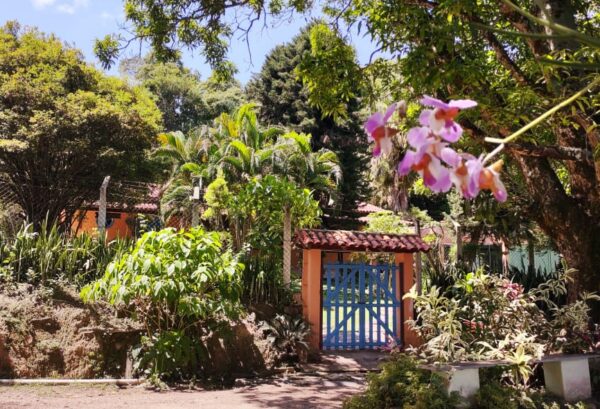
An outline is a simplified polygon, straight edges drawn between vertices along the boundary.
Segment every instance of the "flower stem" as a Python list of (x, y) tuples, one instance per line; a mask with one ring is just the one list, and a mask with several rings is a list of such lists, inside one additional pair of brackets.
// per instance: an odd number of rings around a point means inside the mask
[(502, 144), (505, 144), (513, 141), (530, 129), (536, 126), (561, 109), (569, 105), (600, 83), (600, 76), (585, 87), (567, 99), (558, 104), (538, 117), (507, 137), (502, 139), (498, 138), (485, 138), (486, 142)]
[(484, 165), (492, 158), (497, 154), (504, 149), (505, 146), (504, 143), (502, 143), (499, 145), (487, 155), (486, 156), (483, 160), (482, 163)]

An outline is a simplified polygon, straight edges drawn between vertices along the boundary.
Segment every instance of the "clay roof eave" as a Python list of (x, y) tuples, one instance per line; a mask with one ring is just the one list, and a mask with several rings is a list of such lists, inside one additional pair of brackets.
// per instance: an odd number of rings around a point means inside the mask
[(402, 253), (427, 252), (431, 247), (423, 241), (418, 235), (403, 235), (380, 233), (374, 233), (357, 231), (335, 230), (303, 229), (297, 232), (294, 238), (294, 242), (296, 246), (302, 249), (316, 249), (336, 251), (373, 252)]

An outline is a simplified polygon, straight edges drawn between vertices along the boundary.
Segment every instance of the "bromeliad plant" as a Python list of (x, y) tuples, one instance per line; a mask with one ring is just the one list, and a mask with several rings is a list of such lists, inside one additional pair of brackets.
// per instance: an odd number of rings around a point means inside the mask
[(206, 232), (201, 228), (194, 228), (187, 231), (167, 229), (145, 233), (138, 241), (133, 249), (109, 265), (104, 276), (99, 280), (85, 287), (81, 293), (83, 299), (88, 302), (104, 299), (112, 304), (129, 308), (147, 329), (138, 353), (139, 369), (154, 377), (170, 378), (194, 375), (197, 368), (196, 364), (201, 358), (201, 336), (220, 321), (229, 318), (235, 318), (241, 310), (239, 301), (241, 292), (240, 275), (243, 267), (238, 261), (238, 256), (224, 247), (217, 233)]
[(262, 322), (261, 327), (267, 337), (268, 341), (275, 350), (280, 354), (279, 358), (282, 362), (291, 363), (299, 362), (300, 352), (308, 350), (308, 346), (307, 339), (310, 333), (310, 326), (300, 317), (294, 317), (278, 314), (269, 322)]

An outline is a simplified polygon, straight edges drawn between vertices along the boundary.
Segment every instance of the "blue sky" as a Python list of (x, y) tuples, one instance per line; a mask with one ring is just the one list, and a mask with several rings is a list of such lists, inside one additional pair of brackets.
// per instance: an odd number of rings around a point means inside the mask
[[(36, 26), (45, 32), (54, 33), (64, 41), (82, 50), (89, 62), (98, 64), (92, 52), (94, 39), (110, 33), (118, 32), (124, 21), (122, 0), (0, 0), (0, 16), (2, 20), (17, 20), (23, 25)], [(278, 23), (275, 27), (271, 25), (266, 28), (257, 27), (250, 34), (249, 48), (246, 42), (235, 37), (232, 41), (229, 57), (238, 67), (239, 73), (235, 76), (245, 84), (252, 74), (259, 71), (266, 55), (275, 45), (288, 41), (295, 36), (308, 20), (304, 17), (296, 16), (293, 20)], [(211, 69), (204, 63), (203, 58), (198, 52), (184, 51), (184, 64), (200, 72), (203, 78), (208, 78)], [(368, 39), (354, 35), (352, 40), (357, 49), (358, 58), (362, 64), (368, 62), (371, 52), (376, 48)], [(139, 46), (132, 46), (125, 55), (138, 55)], [(116, 74), (117, 70), (113, 68), (110, 73)]]

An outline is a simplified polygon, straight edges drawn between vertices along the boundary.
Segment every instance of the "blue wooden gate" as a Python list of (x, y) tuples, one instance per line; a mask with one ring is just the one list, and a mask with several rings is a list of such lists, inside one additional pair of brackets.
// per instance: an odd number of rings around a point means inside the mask
[(397, 266), (392, 264), (328, 263), (324, 265), (323, 288), (323, 334), (322, 345), (323, 349), (370, 349), (387, 344), (390, 338), (398, 341), (400, 330), (398, 320), (401, 315), (401, 304), (397, 290), (397, 284), (401, 283)]

